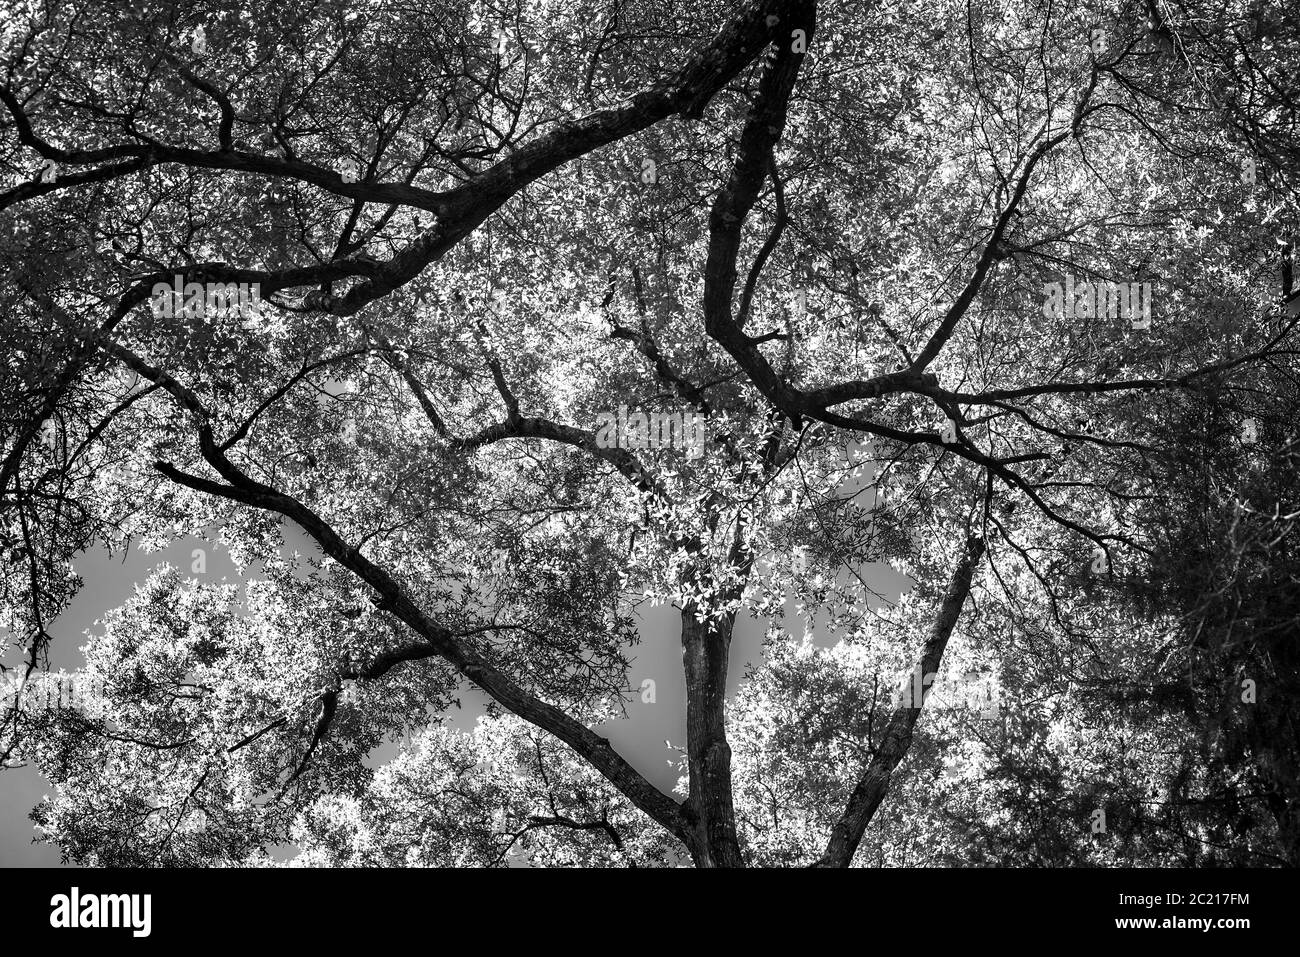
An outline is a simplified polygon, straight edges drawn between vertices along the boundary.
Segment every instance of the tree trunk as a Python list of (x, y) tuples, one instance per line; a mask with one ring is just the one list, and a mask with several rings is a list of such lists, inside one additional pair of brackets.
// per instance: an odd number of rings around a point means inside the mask
[(726, 739), (725, 702), (729, 651), (734, 623), (734, 614), (701, 624), (695, 617), (695, 605), (691, 602), (682, 612), (683, 660), (687, 693), (688, 756), (690, 795), (687, 805), (694, 819), (694, 837), (690, 849), (696, 867), (743, 867), (736, 827), (731, 780), (731, 752)]

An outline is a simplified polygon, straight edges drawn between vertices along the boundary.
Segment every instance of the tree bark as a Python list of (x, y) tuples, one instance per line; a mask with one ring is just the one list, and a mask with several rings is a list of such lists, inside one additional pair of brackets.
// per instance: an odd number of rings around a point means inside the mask
[[(825, 852), (815, 865), (821, 867), (848, 867), (865, 831), (887, 791), (894, 770), (906, 755), (910, 747), (914, 726), (919, 718), (924, 701), (914, 702), (911, 695), (904, 694), (888, 723), (884, 736), (852, 794), (842, 817), (832, 830)], [(970, 537), (965, 556), (954, 572), (919, 662), (922, 676), (937, 672), (947, 643), (970, 590), (973, 574), (985, 550), (983, 538)]]
[(734, 613), (726, 615), (721, 621), (706, 620), (703, 624), (696, 618), (694, 602), (682, 610), (682, 647), (687, 696), (688, 758), (690, 795), (687, 805), (693, 819), (693, 838), (689, 847), (696, 867), (743, 867), (736, 827), (731, 776), (731, 752), (726, 738), (725, 711), (726, 686), (730, 646), (734, 624)]

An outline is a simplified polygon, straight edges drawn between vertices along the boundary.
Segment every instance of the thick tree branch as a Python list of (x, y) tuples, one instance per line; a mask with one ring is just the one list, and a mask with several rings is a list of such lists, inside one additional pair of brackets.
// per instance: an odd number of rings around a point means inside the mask
[[(227, 484), (186, 473), (165, 462), (154, 463), (157, 471), (181, 485), (292, 519), (316, 541), (324, 553), (371, 586), (381, 599), (382, 606), (408, 625), (444, 659), (506, 709), (567, 743), (638, 807), (684, 841), (690, 832), (680, 805), (658, 790), (615, 752), (609, 741), (556, 707), (533, 696), (470, 647), (458, 641), (450, 630), (430, 619), (388, 573), (345, 542), (321, 516), (296, 499), (251, 478), (227, 458), (213, 439), (210, 413), (189, 389), (118, 344), (107, 344), (106, 350), (143, 376), (159, 383), (197, 418), (200, 450), (205, 460)], [(328, 701), (322, 714), (327, 730)]]
[[(882, 739), (876, 747), (874, 755), (858, 782), (840, 819), (833, 828), (825, 850), (816, 867), (848, 867), (865, 830), (887, 791), (893, 771), (906, 755), (910, 747), (914, 727), (920, 715), (922, 702), (913, 701), (911, 695), (905, 694), (890, 719)], [(955, 571), (917, 665), (922, 675), (937, 673), (947, 643), (971, 588), (973, 574), (983, 555), (985, 546), (982, 539), (973, 537), (968, 540), (965, 554)]]

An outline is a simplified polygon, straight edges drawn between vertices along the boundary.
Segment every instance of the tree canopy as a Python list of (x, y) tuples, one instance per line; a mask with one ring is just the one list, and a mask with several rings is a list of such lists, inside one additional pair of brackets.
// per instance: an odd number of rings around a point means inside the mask
[[(0, 510), (0, 611), (12, 642), (0, 756), (36, 765), (56, 787), (33, 817), (69, 860), (118, 865), (276, 863), (291, 844), (294, 864), (535, 866), (1300, 863), (1296, 629), (1296, 293), (1292, 283), (1300, 165), (1300, 27), (1283, 0), (1132, 0), (1069, 6), (1032, 2), (538, 0), (0, 3)], [(151, 576), (88, 637), (79, 701), (36, 707), (24, 692), (50, 664), (52, 622), (82, 586), (69, 562), (87, 549), (162, 545), (186, 535), (216, 536), (255, 577), (242, 592), (167, 568)], [(640, 690), (627, 677), (647, 603), (677, 608), (688, 725), (675, 793), (658, 789), (605, 735)], [(728, 696), (732, 634), (744, 616), (766, 628), (765, 657)], [(444, 715), (467, 683), (493, 702), (472, 734), (449, 728)], [(878, 569), (891, 566), (910, 581), (903, 598), (882, 593)], [(281, 547), (295, 526), (320, 550), (294, 560)], [(398, 740), (397, 756), (376, 768), (373, 753)]]

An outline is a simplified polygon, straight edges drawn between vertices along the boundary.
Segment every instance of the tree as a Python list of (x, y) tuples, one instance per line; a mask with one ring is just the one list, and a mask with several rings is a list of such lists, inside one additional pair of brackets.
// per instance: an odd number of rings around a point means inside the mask
[[(83, 709), (9, 707), (1, 754), (34, 761), (63, 788), (35, 814), (73, 860), (136, 864), (248, 861), (292, 837), (311, 861), (385, 861), (503, 863), (520, 847), (540, 862), (845, 865), (888, 854), (867, 830), (888, 799), (914, 811), (902, 828), (942, 829), (942, 816), (1000, 806), (1008, 860), (1030, 847), (1075, 861), (1094, 853), (1078, 773), (1043, 776), (1032, 746), (1053, 724), (1105, 720), (1079, 683), (1120, 688), (1188, 609), (1186, 595), (1142, 593), (1183, 489), (1165, 485), (1209, 394), (1234, 441), (1277, 443), (1259, 384), (1294, 369), (1290, 268), (1295, 217), (1294, 29), (1278, 3), (1111, 4), (1063, 12), (1016, 1), (989, 8), (765, 0), (682, 11), (666, 4), (313, 4), (295, 8), (145, 1), (13, 15), (4, 40), (4, 282), (3, 598), (29, 677), (48, 663), (50, 620), (78, 588), (67, 560), (95, 541), (114, 548), (217, 528), (238, 559), (266, 570), (243, 598), (164, 572), (141, 588), (86, 649), (99, 691)], [(649, 597), (679, 608), (689, 730), (679, 797), (654, 788), (597, 730), (625, 696), (636, 605)], [(1015, 708), (1011, 727), (974, 746), (981, 725), (922, 716), (917, 699), (887, 693), (880, 674), (939, 673), (950, 654), (1002, 683), (1010, 703), (1059, 685), (1056, 716)], [(770, 662), (727, 714), (729, 648), (741, 613), (772, 623)], [(947, 757), (999, 768), (955, 811), (898, 768), (933, 761)], [(437, 725), (462, 680), (495, 702), (481, 731), (462, 740)], [(836, 654), (796, 656), (785, 606), (789, 596), (844, 642)], [(915, 594), (893, 611), (877, 609), (865, 567), (885, 560), (912, 578)], [(1103, 855), (1150, 861), (1172, 823), (1146, 818)], [(1117, 741), (1112, 791), (1184, 775), (1174, 760), (1131, 770)], [(287, 521), (318, 545), (309, 573), (277, 556)], [(415, 729), (419, 743), (378, 774), (364, 762), (376, 744)], [(1027, 825), (1022, 784), (1034, 776), (1065, 808)], [(1086, 836), (1043, 851), (1045, 828), (1069, 817)], [(261, 307), (238, 313), (225, 300), (240, 285)], [(1148, 744), (1166, 712), (1149, 709), (1141, 733)]]

